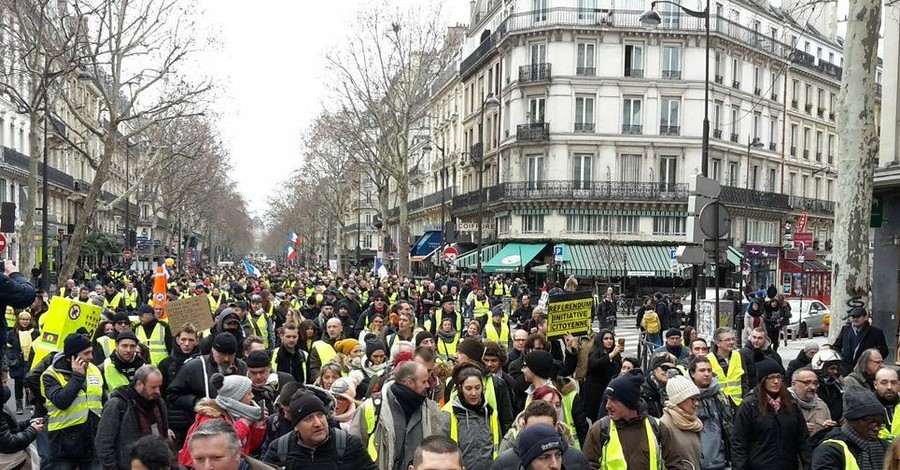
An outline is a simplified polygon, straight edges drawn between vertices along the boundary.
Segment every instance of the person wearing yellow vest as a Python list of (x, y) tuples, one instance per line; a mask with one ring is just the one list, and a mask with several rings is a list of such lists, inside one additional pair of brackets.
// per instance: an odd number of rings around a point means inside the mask
[(8, 305), (5, 310), (5, 321), (7, 329), (14, 329), (18, 317), (16, 313), (14, 308)]
[(485, 397), (484, 386), (485, 377), (481, 366), (474, 363), (466, 363), (455, 366), (452, 379), (458, 391), (457, 396), (441, 408), (444, 413), (443, 424), (444, 433), (460, 445), (464, 468), (480, 469), (489, 468), (498, 455), (501, 434), (497, 410), (490, 406)]
[(752, 367), (749, 363), (745, 365), (741, 355), (735, 348), (735, 335), (732, 329), (723, 327), (716, 330), (714, 336), (716, 347), (715, 353), (711, 352), (708, 355), (714, 373), (718, 379), (723, 393), (730, 398), (737, 407), (741, 404), (744, 396), (749, 390), (748, 384), (749, 374), (745, 372), (745, 367)]
[(174, 346), (174, 341), (168, 324), (159, 321), (158, 316), (163, 314), (164, 310), (162, 306), (152, 307), (145, 305), (141, 305), (139, 312), (139, 316), (140, 324), (135, 327), (135, 333), (140, 342), (148, 347), (150, 354), (150, 362), (154, 365), (158, 366), (162, 360), (168, 357)]
[(338, 340), (342, 339), (343, 325), (340, 319), (336, 318), (330, 318), (326, 323), (325, 333), (321, 339), (313, 342), (309, 360), (309, 365), (308, 370), (309, 376), (308, 380), (311, 384), (315, 382), (323, 365), (327, 363), (334, 357), (336, 353), (334, 345)]
[(121, 292), (117, 292), (115, 285), (111, 284), (107, 284), (104, 296), (104, 307), (114, 311), (117, 311), (124, 308), (124, 297)]
[(24, 412), (24, 382), (27, 372), (31, 370), (32, 346), (39, 336), (39, 331), (34, 322), (31, 314), (27, 311), (22, 311), (18, 316), (17, 322), (13, 330), (8, 333), (7, 365), (9, 366), (9, 378), (15, 379), (16, 412), (20, 415)]
[[(416, 449), (424, 438), (434, 435), (441, 435), (442, 426), (441, 413), (434, 401), (425, 399), (428, 391), (429, 374), (425, 366), (417, 362), (407, 360), (395, 369), (393, 379), (385, 383), (380, 394), (367, 399), (358, 408), (350, 424), (349, 433), (359, 436), (373, 461), (383, 470), (407, 470), (408, 462), (412, 461)], [(408, 419), (404, 409), (413, 410)]]
[[(577, 391), (578, 387), (575, 381), (564, 379), (556, 379), (558, 371), (550, 352), (535, 349), (524, 356), (522, 373), (526, 382), (530, 384), (525, 391), (527, 397), (525, 402), (526, 406), (531, 402), (532, 398), (545, 400), (550, 402), (558, 408), (560, 420), (567, 425), (575, 437), (574, 445), (580, 449), (588, 433), (588, 421), (584, 411), (584, 404)], [(552, 389), (553, 394), (548, 394), (548, 389)]]
[(892, 446), (878, 436), (878, 423), (884, 423), (884, 408), (870, 390), (856, 387), (847, 387), (844, 394), (845, 407), (843, 412), (844, 424), (828, 433), (822, 443), (816, 447), (812, 454), (812, 469), (835, 469), (858, 470), (862, 468), (897, 468), (893, 466), (883, 466), (886, 461), (895, 459)]
[(508, 318), (505, 314), (500, 306), (497, 306), (492, 309), (491, 320), (484, 327), (484, 335), (487, 340), (491, 340), (503, 345), (505, 349), (509, 347), (510, 341), (510, 334), (508, 322)]
[(125, 309), (129, 311), (137, 310), (139, 302), (139, 293), (132, 282), (127, 282), (124, 290), (122, 293), (124, 304)]
[(261, 295), (252, 295), (251, 300), (248, 318), (247, 320), (255, 334), (263, 338), (265, 348), (268, 350), (272, 349), (274, 336), (274, 322), (270, 315), (263, 309), (263, 301)]
[(397, 353), (395, 348), (399, 343), (401, 341), (407, 341), (413, 343), (415, 339), (414, 333), (415, 321), (414, 316), (411, 312), (401, 311), (398, 316), (398, 327), (396, 332), (388, 335), (385, 338), (385, 344), (389, 357)]
[(73, 298), (77, 297), (79, 290), (76, 286), (76, 282), (72, 279), (68, 279), (63, 287), (60, 287), (59, 292), (59, 296), (67, 298)]
[(458, 332), (454, 327), (451, 319), (445, 317), (441, 322), (440, 327), (435, 336), (435, 340), (436, 352), (439, 359), (444, 362), (449, 362), (455, 358), (456, 354), (457, 346), (460, 342), (460, 338)]
[(133, 382), (134, 374), (138, 368), (144, 365), (145, 361), (138, 353), (139, 348), (137, 335), (129, 331), (121, 334), (116, 337), (116, 344), (115, 349), (111, 355), (101, 364), (100, 370), (103, 376), (105, 387), (108, 395), (117, 388), (123, 386), (127, 386)]
[(437, 334), (437, 331), (441, 329), (444, 319), (449, 319), (452, 323), (452, 328), (456, 331), (461, 331), (463, 323), (462, 315), (454, 310), (455, 308), (455, 299), (449, 295), (445, 295), (441, 300), (441, 308), (435, 311), (433, 321), (426, 321), (426, 325), (425, 329), (433, 334)]
[(46, 398), (47, 416), (45, 425), (49, 433), (50, 449), (49, 461), (52, 467), (63, 468), (99, 468), (94, 445), (102, 408), (103, 388), (104, 384), (102, 374), (98, 368), (92, 364), (93, 350), (90, 341), (79, 333), (73, 333), (65, 338), (62, 353), (55, 356), (51, 365), (41, 374), (40, 385), (42, 395)]
[(661, 470), (666, 467), (666, 462), (675, 462), (675, 443), (668, 428), (657, 419), (647, 415), (645, 411), (640, 411), (640, 389), (644, 380), (640, 370), (626, 372), (610, 382), (605, 392), (607, 399), (606, 406), (607, 416), (595, 422), (591, 427), (582, 450), (588, 461), (601, 470), (615, 470), (638, 469)]
[[(484, 379), (483, 389), (487, 403), (493, 409), (497, 411), (500, 425), (500, 432), (502, 436), (513, 424), (515, 417), (512, 406), (509, 390), (504, 381), (499, 377), (489, 374)], [(480, 338), (467, 338), (458, 344), (455, 358), (457, 364), (473, 363), (484, 369), (483, 359), (485, 352), (485, 348)], [(456, 396), (458, 391), (452, 379), (444, 389), (443, 397), (444, 403), (450, 403)]]
[(485, 294), (483, 289), (477, 289), (471, 303), (472, 303), (472, 310), (474, 319), (479, 321), (482, 326), (486, 324), (491, 311), (491, 305), (490, 301)]

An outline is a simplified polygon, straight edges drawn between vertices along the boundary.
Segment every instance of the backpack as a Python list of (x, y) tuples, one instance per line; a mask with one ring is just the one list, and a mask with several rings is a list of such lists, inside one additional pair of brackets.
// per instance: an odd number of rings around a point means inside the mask
[[(343, 460), (346, 451), (348, 436), (346, 432), (341, 429), (334, 428), (337, 459), (338, 468), (342, 468)], [(275, 443), (279, 461), (282, 465), (282, 469), (289, 458), (288, 448), (290, 439), (294, 432), (290, 432), (278, 438)]]
[[(601, 423), (600, 436), (600, 445), (601, 449), (606, 445), (609, 440), (609, 432), (611, 420), (608, 415), (601, 418), (600, 423)], [(658, 419), (648, 415), (646, 418), (649, 422), (659, 445), (661, 445), (662, 439)]]
[(649, 334), (658, 334), (661, 330), (661, 326), (658, 314), (655, 312), (648, 312), (644, 314), (643, 320), (645, 324), (645, 331)]

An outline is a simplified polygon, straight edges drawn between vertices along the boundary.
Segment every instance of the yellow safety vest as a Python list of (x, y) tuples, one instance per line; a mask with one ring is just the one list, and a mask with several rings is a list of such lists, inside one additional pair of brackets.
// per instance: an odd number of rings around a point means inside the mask
[(741, 383), (741, 379), (744, 373), (742, 366), (741, 356), (738, 351), (733, 350), (730, 355), (727, 375), (722, 369), (716, 356), (712, 353), (708, 353), (708, 357), (713, 371), (719, 380), (722, 392), (732, 400), (738, 406), (742, 403), (743, 397), (743, 392)]
[(378, 451), (376, 446), (374, 433), (376, 425), (376, 406), (372, 397), (368, 397), (363, 404), (364, 417), (366, 421), (368, 441), (367, 444), (367, 450), (371, 459), (377, 463), (377, 459)]
[(509, 292), (507, 288), (506, 287), (505, 283), (500, 282), (500, 283), (495, 284), (494, 289), (494, 296), (497, 297), (504, 296), (508, 296)]
[(126, 291), (121, 294), (124, 296), (125, 307), (133, 310), (137, 309), (138, 301), (138, 293), (136, 289), (133, 293), (129, 293)]
[[(301, 368), (303, 372), (304, 376), (304, 381), (308, 381), (307, 364), (307, 357), (305, 357), (305, 351), (304, 351), (298, 347), (301, 357)], [(278, 371), (278, 364), (277, 360), (278, 354), (280, 348), (275, 348), (272, 352), (272, 356), (271, 365), (272, 369), (276, 372)], [(299, 378), (295, 377), (293, 378), (296, 380)]]
[(217, 300), (213, 297), (211, 293), (206, 295), (208, 296), (211, 312), (213, 312), (217, 309), (219, 304)]
[(130, 384), (129, 378), (114, 368), (116, 367), (111, 362), (111, 360), (108, 356), (103, 363), (103, 368), (102, 372), (103, 376), (103, 380), (108, 393), (110, 395), (112, 391), (121, 386), (126, 386)]
[(486, 299), (482, 302), (476, 298), (473, 303), (474, 303), (473, 313), (475, 317), (483, 317), (489, 315), (491, 310), (490, 301)]
[[(440, 329), (443, 319), (445, 313), (441, 307), (436, 313), (435, 318), (435, 326), (437, 330), (441, 330)], [(456, 315), (456, 319), (454, 327), (456, 331), (462, 331), (462, 315), (457, 313)]]
[(121, 292), (117, 292), (111, 301), (107, 299), (104, 294), (104, 307), (114, 311), (118, 309), (122, 301), (123, 297)]
[[(600, 470), (627, 470), (628, 466), (626, 461), (621, 442), (619, 438), (614, 420), (610, 420), (609, 439), (606, 445), (602, 448), (600, 462)], [(656, 418), (648, 417), (644, 420), (650, 452), (650, 469), (662, 469), (661, 460), (659, 459), (660, 451), (660, 447), (652, 427), (649, 420)]]
[(891, 436), (897, 437), (900, 433), (900, 406), (896, 406), (892, 417), (891, 426)]
[(15, 328), (17, 320), (17, 316), (14, 309), (11, 307), (7, 306), (5, 312), (5, 316), (7, 328), (11, 329)]
[(500, 331), (497, 330), (492, 322), (488, 322), (485, 327), (485, 335), (488, 340), (497, 342), (503, 346), (508, 346), (510, 337), (509, 327), (507, 321), (501, 321)]
[[(490, 405), (493, 411), (492, 416), (492, 421), (495, 414), (497, 417), (497, 421), (499, 422), (496, 392), (491, 374), (483, 378), (483, 392), (486, 403)], [(452, 403), (453, 399), (457, 397), (458, 393), (458, 388), (454, 387), (450, 394), (450, 398), (448, 403)], [(453, 379), (452, 378), (448, 378), (448, 382)]]
[(845, 462), (844, 463), (844, 470), (859, 470), (858, 464), (855, 458), (850, 451), (849, 448), (844, 441), (833, 439), (823, 440), (822, 444), (834, 444), (843, 449)]
[[(85, 380), (87, 386), (86, 390), (80, 390), (75, 400), (65, 409), (58, 409), (49, 398), (45, 403), (48, 411), (48, 419), (47, 428), (50, 433), (86, 423), (90, 412), (100, 417), (102, 410), (103, 378), (98, 368), (93, 364), (87, 364)], [(51, 366), (42, 374), (40, 387), (43, 395), (46, 396), (46, 391), (43, 376), (49, 374), (56, 378), (61, 387), (65, 387), (67, 383), (66, 376)]]
[(574, 426), (574, 419), (572, 413), (575, 398), (578, 394), (577, 390), (572, 390), (562, 396), (562, 400), (564, 416), (563, 416), (565, 424), (571, 429), (575, 447), (580, 450), (580, 442)]
[(139, 325), (135, 328), (135, 332), (140, 342), (144, 344), (148, 347), (150, 354), (150, 360), (153, 365), (158, 365), (164, 359), (168, 357), (169, 353), (166, 348), (164, 327), (161, 323), (157, 322), (148, 338), (146, 334), (143, 325)]
[(113, 338), (104, 335), (96, 339), (98, 345), (99, 344), (104, 353), (104, 357), (110, 357), (111, 353), (114, 349), (115, 342)]
[(268, 350), (270, 346), (268, 325), (269, 321), (268, 316), (264, 313), (253, 320), (254, 328), (255, 332), (263, 339), (264, 343), (264, 347)]
[[(489, 418), (493, 445), (492, 458), (497, 460), (500, 439), (499, 432), (499, 420), (496, 411), (492, 411)], [(446, 404), (442, 407), (442, 411), (449, 413), (450, 417), (450, 438), (455, 442), (459, 443), (459, 428), (458, 419), (452, 408), (452, 402)]]
[(454, 358), (456, 353), (457, 347), (459, 343), (459, 335), (457, 334), (454, 341), (449, 342), (445, 342), (442, 338), (438, 337), (436, 339), (436, 343), (437, 355), (445, 361), (449, 361)]
[(332, 358), (336, 355), (336, 351), (334, 350), (333, 346), (326, 342), (322, 340), (318, 340), (313, 343), (313, 347), (318, 353), (320, 361), (320, 365), (324, 365), (331, 361)]

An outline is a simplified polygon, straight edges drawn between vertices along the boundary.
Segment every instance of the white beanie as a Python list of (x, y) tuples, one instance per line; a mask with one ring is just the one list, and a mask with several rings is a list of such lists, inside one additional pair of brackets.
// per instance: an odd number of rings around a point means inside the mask
[(701, 392), (691, 379), (683, 376), (676, 376), (668, 379), (666, 386), (666, 392), (671, 403), (677, 405), (682, 403), (692, 397), (698, 396)]

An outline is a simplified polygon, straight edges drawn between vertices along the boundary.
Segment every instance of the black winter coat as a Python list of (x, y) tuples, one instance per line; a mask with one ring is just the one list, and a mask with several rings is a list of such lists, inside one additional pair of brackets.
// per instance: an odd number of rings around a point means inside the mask
[(11, 410), (5, 407), (0, 415), (0, 453), (9, 454), (24, 450), (34, 441), (37, 435), (37, 431), (30, 426), (30, 421), (28, 420), (19, 423)]
[[(490, 470), (519, 470), (521, 463), (521, 458), (517, 452), (517, 449), (513, 448), (501, 452), (491, 465)], [(590, 468), (586, 457), (577, 449), (573, 446), (569, 446), (563, 454), (562, 463), (562, 468), (569, 470), (587, 470)]]
[[(66, 460), (91, 460), (94, 455), (94, 440), (96, 436), (99, 418), (94, 412), (89, 412), (87, 421), (82, 424), (72, 426), (49, 433), (50, 454), (53, 459)], [(72, 373), (69, 356), (57, 355), (53, 361), (53, 369), (66, 376), (67, 383), (64, 388), (53, 374), (45, 374), (40, 377), (46, 392), (46, 399), (60, 409), (68, 409), (77, 398), (80, 392), (86, 390), (87, 386), (85, 375), (77, 375)]]
[(797, 357), (789, 362), (787, 369), (785, 373), (785, 379), (786, 383), (790, 383), (792, 379), (792, 376), (795, 371), (804, 367), (810, 366), (811, 360), (806, 354), (803, 350), (798, 352)]
[[(7, 342), (10, 347), (6, 352), (7, 360), (7, 364), (15, 364), (9, 367), (9, 377), (17, 379), (24, 378), (27, 372), (30, 368), (30, 363), (26, 363), (19, 336), (18, 331), (14, 330), (7, 331)], [(34, 328), (31, 333), (32, 340), (36, 340), (39, 335), (38, 329)]]
[(278, 441), (271, 442), (263, 459), (263, 463), (285, 470), (305, 470), (309, 469), (326, 470), (332, 469), (337, 470), (347, 469), (362, 470), (378, 470), (377, 466), (371, 459), (359, 437), (348, 434), (346, 448), (341, 462), (339, 463), (336, 449), (335, 436), (336, 430), (330, 427), (328, 440), (317, 448), (313, 449), (300, 445), (295, 431), (278, 439), (288, 439), (288, 458), (283, 462), (277, 453)]
[[(193, 422), (194, 408), (197, 402), (203, 397), (216, 398), (217, 392), (210, 380), (212, 375), (218, 371), (218, 366), (213, 363), (211, 356), (205, 355), (192, 358), (185, 362), (166, 391), (166, 401), (170, 408), (170, 415), (169, 422), (170, 428), (177, 432), (186, 432)], [(235, 359), (237, 370), (236, 375), (247, 376), (247, 366), (241, 359)], [(206, 371), (204, 376), (204, 367)]]
[(860, 354), (867, 349), (874, 348), (880, 351), (883, 358), (888, 358), (888, 349), (885, 338), (884, 332), (878, 327), (870, 325), (863, 327), (860, 333), (861, 337), (858, 348), (854, 348), (853, 343), (853, 338), (854, 334), (851, 325), (848, 324), (843, 326), (839, 335), (832, 346), (832, 349), (839, 351), (842, 359), (841, 368), (841, 375), (846, 376), (851, 372), (859, 358)]
[[(844, 469), (846, 468), (843, 448), (835, 444), (820, 444), (814, 450), (812, 456), (812, 469)], [(850, 452), (858, 463), (863, 450), (846, 438), (840, 428), (834, 428), (823, 439), (831, 439), (843, 441), (847, 446)], [(887, 450), (887, 441), (878, 439), (885, 449), (885, 459), (891, 459), (890, 453)], [(872, 468), (880, 468), (880, 462), (872, 462)]]
[[(19, 272), (15, 272), (8, 275), (0, 273), (0, 310), (5, 312), (7, 305), (17, 309), (23, 309), (28, 307), (34, 302), (36, 295), (36, 291), (26, 276)], [(6, 338), (7, 334), (7, 327), (6, 322), (0, 322), (0, 338)]]
[[(131, 469), (130, 446), (143, 436), (140, 431), (137, 414), (135, 410), (138, 405), (139, 397), (132, 386), (117, 388), (104, 406), (95, 441), (95, 448), (101, 467), (105, 470), (126, 470)], [(162, 398), (155, 400), (155, 406), (159, 406), (161, 417), (163, 422), (158, 425), (161, 436), (167, 436), (168, 430), (168, 419), (167, 408)]]
[(732, 444), (732, 470), (796, 470), (800, 468), (807, 470), (811, 469), (811, 450), (808, 431), (804, 417), (795, 403), (790, 411), (783, 409), (776, 414), (770, 407), (764, 417), (760, 415), (756, 392), (746, 397), (735, 415)]

